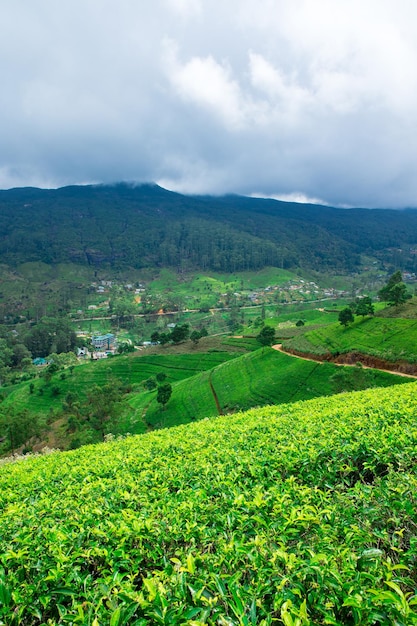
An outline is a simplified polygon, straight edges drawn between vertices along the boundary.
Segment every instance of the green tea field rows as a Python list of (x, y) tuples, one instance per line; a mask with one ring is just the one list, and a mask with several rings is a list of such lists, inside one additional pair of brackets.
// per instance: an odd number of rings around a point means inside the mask
[(415, 457), (417, 442), (417, 384), (409, 384), (254, 410), (66, 452), (3, 464), (0, 468), (0, 624), (10, 626), (71, 625), (106, 626), (188, 625), (193, 626), (320, 626), (324, 625), (389, 626), (412, 626), (417, 624), (416, 570), (417, 472)]
[(417, 321), (412, 319), (392, 318), (375, 318), (356, 318), (354, 323), (346, 328), (337, 323), (306, 332), (302, 337), (296, 337), (285, 342), (285, 346), (305, 352), (321, 354), (327, 353), (336, 354), (347, 352), (359, 352), (394, 362), (399, 360), (403, 360), (413, 363), (417, 362)]
[(407, 382), (405, 378), (384, 372), (359, 368), (339, 367), (330, 363), (317, 363), (296, 358), (279, 352), (270, 348), (264, 348), (244, 355), (232, 361), (226, 361), (213, 368), (210, 373), (207, 371), (173, 385), (173, 395), (163, 410), (157, 402), (155, 391), (138, 394), (131, 397), (129, 403), (139, 421), (142, 417), (149, 426), (170, 426), (223, 413), (228, 413), (268, 404), (278, 404), (328, 395), (343, 391), (379, 386), (384, 386)]
[[(187, 378), (207, 369), (211, 369), (221, 363), (235, 357), (232, 353), (216, 351), (216, 352), (174, 355), (144, 355), (130, 354), (126, 356), (119, 356), (97, 362), (87, 362), (74, 368), (72, 373), (66, 369), (63, 378), (61, 373), (54, 375), (48, 383), (41, 377), (34, 382), (34, 391), (30, 394), (30, 382), (22, 383), (13, 388), (4, 390), (9, 392), (4, 401), (4, 406), (13, 406), (18, 409), (28, 408), (33, 413), (47, 413), (51, 410), (60, 408), (63, 400), (68, 392), (75, 393), (80, 401), (85, 400), (88, 392), (94, 385), (101, 385), (112, 378), (117, 378), (134, 387), (145, 380), (161, 372), (165, 374), (170, 382), (174, 382)], [(53, 392), (54, 387), (59, 391)]]

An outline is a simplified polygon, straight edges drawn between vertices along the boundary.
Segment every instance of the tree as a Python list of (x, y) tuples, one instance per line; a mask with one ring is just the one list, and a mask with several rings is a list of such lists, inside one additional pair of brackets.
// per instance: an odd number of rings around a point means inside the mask
[(155, 378), (151, 377), (150, 377), (143, 382), (144, 387), (149, 390), (151, 391), (155, 389), (157, 386), (157, 384)]
[(40, 418), (29, 413), (27, 409), (21, 410), (17, 410), (12, 407), (3, 408), (0, 414), (0, 434), (6, 438), (6, 449), (12, 451), (13, 455), (16, 448), (27, 442), (32, 436), (39, 434), (42, 426)]
[(338, 317), (340, 324), (346, 327), (355, 320), (354, 319), (353, 313), (350, 307), (346, 307), (340, 311)]
[(171, 334), (169, 333), (160, 333), (159, 336), (159, 343), (162, 345), (166, 345), (171, 339)]
[(190, 338), (194, 345), (197, 345), (199, 340), (201, 337), (200, 331), (194, 330), (191, 332)]
[(33, 357), (45, 357), (55, 352), (56, 353), (70, 352), (75, 348), (77, 341), (77, 337), (71, 326), (70, 321), (64, 318), (43, 317), (40, 322), (29, 331), (24, 340), (25, 345), (32, 354)]
[(170, 383), (163, 383), (165, 384), (159, 386), (158, 388), (157, 395), (157, 402), (161, 404), (164, 408), (165, 406), (169, 400), (172, 394), (172, 387)]
[(17, 367), (22, 366), (22, 362), (26, 359), (30, 359), (31, 363), (31, 353), (24, 344), (20, 343), (16, 343), (12, 345), (12, 354), (10, 359), (10, 363), (12, 367)]
[(274, 343), (275, 339), (275, 329), (272, 327), (267, 325), (262, 328), (260, 332), (257, 336), (257, 340), (264, 346), (270, 346)]
[(57, 362), (54, 359), (47, 367), (43, 372), (43, 376), (47, 382), (49, 382), (54, 374), (58, 372), (60, 368)]
[(118, 324), (122, 327), (129, 325), (134, 318), (135, 313), (137, 312), (137, 308), (134, 301), (130, 297), (126, 296), (117, 296), (110, 301), (109, 309), (112, 314), (116, 316)]
[(391, 275), (386, 285), (379, 290), (378, 295), (381, 300), (387, 302), (389, 306), (397, 306), (403, 303), (412, 296), (407, 293), (407, 288), (402, 279), (401, 271), (397, 271)]
[(172, 330), (170, 339), (171, 338), (172, 342), (176, 344), (186, 340), (189, 336), (190, 330), (189, 324), (185, 323), (186, 324), (178, 325)]
[(103, 441), (106, 433), (107, 423), (111, 420), (116, 421), (120, 411), (120, 405), (122, 398), (122, 382), (116, 379), (110, 381), (103, 386), (95, 385), (92, 387), (87, 396), (87, 404), (86, 408), (87, 414), (87, 419), (95, 430), (99, 432)]
[(374, 307), (372, 303), (372, 301), (370, 297), (367, 296), (363, 298), (360, 298), (356, 304), (355, 312), (357, 315), (361, 315), (363, 317), (367, 315), (373, 315), (374, 313)]
[(124, 354), (134, 352), (135, 348), (133, 344), (129, 342), (124, 342), (119, 344), (117, 350), (118, 354)]

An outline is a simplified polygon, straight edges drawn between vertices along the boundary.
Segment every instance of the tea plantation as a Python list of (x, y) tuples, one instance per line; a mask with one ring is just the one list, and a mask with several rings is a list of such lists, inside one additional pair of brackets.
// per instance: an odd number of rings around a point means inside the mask
[(413, 319), (377, 317), (366, 317), (362, 319), (358, 317), (354, 323), (345, 328), (338, 323), (330, 324), (305, 333), (302, 337), (297, 337), (284, 342), (284, 346), (303, 352), (315, 354), (336, 354), (356, 351), (392, 362), (404, 360), (410, 363), (416, 363), (417, 345), (417, 321)]
[(4, 463), (0, 469), (0, 624), (11, 626), (71, 624), (98, 626), (188, 625), (243, 626), (348, 624), (385, 626), (417, 624), (416, 570), (417, 480), (417, 383), (381, 388), (228, 415), (68, 452)]

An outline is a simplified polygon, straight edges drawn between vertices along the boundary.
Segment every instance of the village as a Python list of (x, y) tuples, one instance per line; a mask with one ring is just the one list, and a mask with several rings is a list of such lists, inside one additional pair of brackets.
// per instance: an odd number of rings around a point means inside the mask
[[(162, 313), (170, 310), (195, 311), (203, 308), (214, 309), (227, 307), (232, 304), (240, 306), (258, 306), (264, 304), (279, 304), (320, 301), (324, 299), (332, 299), (349, 297), (348, 291), (331, 287), (323, 288), (313, 281), (308, 281), (300, 278), (295, 280), (291, 280), (279, 285), (269, 285), (255, 290), (243, 289), (232, 291), (211, 291), (210, 296), (210, 306), (202, 307), (201, 303), (204, 298), (195, 293), (188, 293), (181, 298), (183, 306), (178, 306), (181, 299), (178, 295), (172, 307), (161, 306), (161, 299), (156, 291), (149, 288), (142, 282), (120, 284), (113, 280), (103, 280), (91, 284), (90, 288), (94, 296), (94, 303), (89, 303), (85, 309), (78, 309), (73, 317), (80, 317), (91, 318), (98, 316), (108, 315), (111, 308), (111, 302), (115, 292), (119, 298), (122, 293), (137, 307), (134, 315), (144, 315), (145, 313), (156, 312)], [(154, 302), (155, 311), (150, 308)], [(100, 299), (96, 296), (103, 296), (105, 299)]]

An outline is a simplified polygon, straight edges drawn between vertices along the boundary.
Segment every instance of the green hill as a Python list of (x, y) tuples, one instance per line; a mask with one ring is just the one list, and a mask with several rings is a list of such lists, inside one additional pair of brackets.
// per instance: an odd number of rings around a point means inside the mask
[(131, 397), (129, 403), (134, 412), (132, 418), (140, 422), (143, 418), (148, 426), (166, 427), (224, 413), (229, 413), (269, 404), (279, 404), (308, 399), (350, 390), (387, 386), (394, 384), (407, 382), (405, 378), (384, 372), (356, 367), (339, 367), (330, 363), (319, 363), (296, 358), (279, 352), (270, 348), (264, 348), (222, 363), (200, 374), (174, 384), (172, 396), (163, 410), (157, 402), (155, 391), (138, 394)]
[(202, 626), (237, 625), (405, 625), (417, 624), (415, 585), (417, 502), (417, 467), (414, 459), (417, 442), (416, 383), (254, 410), (72, 451), (2, 465), (0, 476), (0, 621), (9, 626), (71, 624), (144, 626), (150, 624)]
[[(3, 405), (22, 409), (27, 408), (34, 412), (41, 412), (45, 413), (60, 408), (65, 397), (68, 392), (76, 394), (79, 402), (85, 402), (88, 393), (94, 385), (102, 385), (113, 379), (119, 379), (135, 391), (143, 381), (160, 373), (166, 374), (168, 382), (175, 382), (191, 376), (206, 369), (210, 369), (227, 360), (235, 358), (236, 354), (225, 350), (207, 353), (184, 354), (148, 355), (139, 356), (135, 353), (94, 362), (87, 362), (75, 367), (71, 374), (68, 370), (64, 370), (64, 379), (61, 372), (55, 374), (48, 383), (45, 378), (38, 378), (34, 384), (34, 392), (30, 394), (30, 383), (26, 382), (9, 388), (4, 388), (6, 395)], [(58, 392), (52, 393), (54, 388), (58, 388)]]
[(417, 321), (413, 319), (392, 318), (384, 317), (361, 318), (357, 317), (354, 323), (345, 328), (338, 323), (320, 327), (285, 342), (283, 346), (303, 352), (321, 355), (329, 354), (334, 356), (348, 352), (358, 352), (391, 362), (402, 361), (417, 363)]
[[(319, 363), (298, 359), (269, 348), (258, 349), (240, 356), (238, 352), (225, 352), (234, 349), (253, 349), (253, 340), (228, 338), (222, 342), (220, 351), (173, 354), (130, 354), (96, 362), (90, 362), (53, 374), (50, 379), (44, 377), (3, 388), (5, 394), (0, 415), (0, 436), (5, 437), (0, 449), (5, 455), (18, 440), (17, 448), (39, 450), (46, 445), (63, 449), (100, 441), (104, 433), (122, 434), (129, 433), (142, 433), (155, 428), (166, 427), (258, 406), (296, 401), (347, 391), (386, 386), (406, 382), (405, 378), (384, 372), (356, 367), (339, 367), (330, 363)], [(173, 395), (164, 409), (158, 402), (156, 390), (147, 391), (148, 381), (152, 380), (156, 388), (159, 375), (165, 376), (164, 382), (172, 385)], [(95, 402), (104, 388), (111, 394), (117, 388), (117, 406), (106, 414), (107, 397), (103, 391), (104, 414)], [(98, 411), (102, 416), (97, 424), (95, 418)], [(10, 434), (10, 423), (15, 423)], [(24, 416), (19, 418), (16, 412)]]

